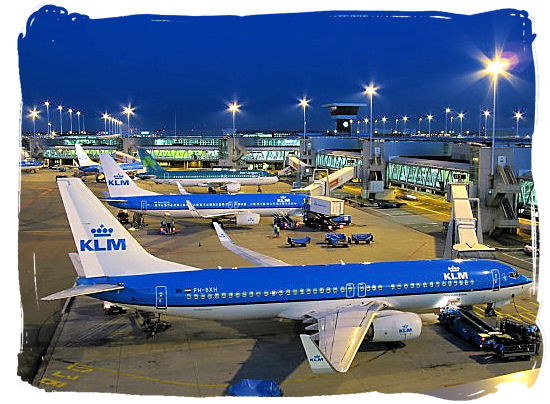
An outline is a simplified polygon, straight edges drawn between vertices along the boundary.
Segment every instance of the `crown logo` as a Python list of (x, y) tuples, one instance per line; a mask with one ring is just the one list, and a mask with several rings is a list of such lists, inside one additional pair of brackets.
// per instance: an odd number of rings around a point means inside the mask
[(124, 178), (125, 177), (121, 174), (115, 174), (114, 177), (115, 180), (119, 180)]
[(93, 237), (110, 237), (113, 232), (113, 228), (107, 228), (102, 224), (97, 228), (92, 228), (91, 231), (92, 235), (93, 233)]
[(452, 266), (448, 267), (448, 270), (451, 272), (456, 272), (460, 271), (460, 268), (456, 266)]

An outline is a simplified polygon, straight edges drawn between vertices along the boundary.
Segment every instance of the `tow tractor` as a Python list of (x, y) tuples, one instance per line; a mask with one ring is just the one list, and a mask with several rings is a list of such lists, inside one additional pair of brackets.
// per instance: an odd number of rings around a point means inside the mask
[(502, 359), (513, 358), (529, 358), (539, 353), (541, 337), (537, 325), (527, 325), (515, 322), (508, 319), (504, 319), (497, 322), (497, 326), (494, 327), (481, 319), (471, 311), (464, 308), (449, 307), (442, 309), (438, 317), (440, 322), (448, 330), (459, 336), (477, 348), (482, 350), (494, 352), (498, 358)]
[(166, 212), (168, 213), (165, 213), (161, 221), (160, 227), (159, 230), (160, 234), (167, 235), (172, 235), (176, 232), (176, 228), (174, 224), (174, 220), (170, 213)]
[(278, 227), (282, 230), (294, 230), (299, 226), (298, 222), (289, 216), (287, 215), (277, 214), (275, 215), (274, 216), (274, 224), (278, 225)]

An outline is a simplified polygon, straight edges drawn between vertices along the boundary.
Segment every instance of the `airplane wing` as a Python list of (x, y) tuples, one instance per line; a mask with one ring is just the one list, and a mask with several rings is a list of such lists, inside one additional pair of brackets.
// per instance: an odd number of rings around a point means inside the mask
[(176, 183), (180, 194), (184, 195), (188, 195), (189, 193), (184, 187), (180, 181), (177, 181)]
[(277, 259), (254, 251), (237, 245), (230, 239), (218, 223), (214, 222), (213, 224), (219, 238), (220, 242), (222, 246), (236, 254), (246, 259), (252, 263), (259, 266), (288, 266), (289, 264)]
[[(309, 330), (318, 330), (318, 333), (311, 336), (304, 334), (299, 335), (313, 372), (318, 373), (347, 372), (375, 316), (385, 307), (385, 303), (379, 302), (369, 302), (352, 304), (331, 310), (309, 313), (309, 317), (318, 322), (305, 328)], [(319, 341), (317, 346), (313, 340)]]

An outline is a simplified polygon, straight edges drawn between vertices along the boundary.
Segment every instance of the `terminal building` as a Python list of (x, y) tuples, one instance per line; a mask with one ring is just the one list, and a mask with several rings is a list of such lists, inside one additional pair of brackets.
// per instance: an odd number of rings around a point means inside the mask
[(469, 197), (479, 199), (484, 232), (514, 229), (519, 226), (518, 215), (529, 216), (531, 201), (536, 202), (531, 171), (531, 138), (498, 137), (494, 150), (494, 165), (491, 170), (491, 139), (476, 135), (423, 134), (375, 133), (371, 136), (367, 133), (368, 128), (358, 120), (358, 110), (367, 104), (333, 103), (324, 105), (335, 122), (334, 127), (323, 132), (302, 133), (289, 131), (271, 132), (238, 131), (234, 134), (209, 134), (185, 136), (158, 136), (148, 132), (128, 138), (117, 135), (82, 135), (59, 136), (53, 138), (23, 136), (22, 145), (33, 157), (42, 159), (46, 165), (67, 164), (76, 166), (75, 142), (83, 145), (92, 159), (98, 160), (99, 154), (120, 151), (136, 157), (138, 148), (145, 148), (165, 167), (194, 168), (232, 167), (278, 171), (287, 166), (288, 156), (297, 156), (312, 168), (335, 170), (348, 166), (356, 166), (356, 176), (362, 185), (362, 198), (387, 198), (389, 187), (400, 187), (444, 195), (448, 193), (448, 185), (453, 182), (465, 182), (469, 184)]

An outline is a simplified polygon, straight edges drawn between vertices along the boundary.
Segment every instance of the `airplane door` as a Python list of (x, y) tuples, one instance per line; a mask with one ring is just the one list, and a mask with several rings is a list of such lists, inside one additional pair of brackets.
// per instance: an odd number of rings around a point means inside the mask
[(494, 291), (500, 289), (500, 274), (499, 270), (495, 269), (493, 269), (491, 270), (492, 276), (492, 288)]
[(165, 286), (156, 286), (156, 308), (159, 309), (167, 309), (167, 287)]
[(144, 211), (147, 209), (147, 202), (144, 200), (142, 200), (141, 203), (141, 210)]
[(365, 297), (366, 295), (366, 284), (364, 283), (360, 283), (356, 286), (358, 286), (357, 295), (359, 297)]
[(353, 283), (349, 283), (347, 284), (346, 285), (346, 298), (353, 298), (355, 295), (355, 287)]

